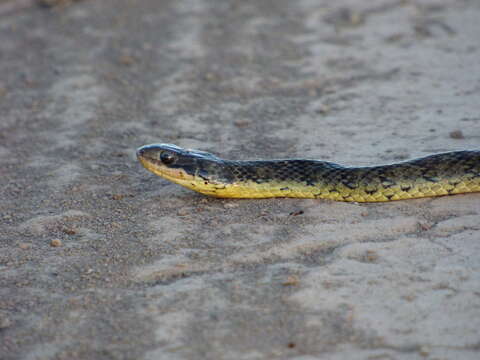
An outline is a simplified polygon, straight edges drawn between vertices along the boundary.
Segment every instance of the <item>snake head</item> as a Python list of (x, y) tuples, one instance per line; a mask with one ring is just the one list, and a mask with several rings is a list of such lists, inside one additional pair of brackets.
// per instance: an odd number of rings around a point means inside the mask
[(137, 157), (141, 164), (148, 170), (159, 176), (163, 177), (169, 180), (188, 187), (192, 182), (197, 181), (199, 176), (202, 177), (203, 173), (203, 169), (207, 168), (212, 164), (222, 160), (212, 154), (201, 151), (185, 149), (172, 144), (150, 144), (138, 148), (136, 152)]

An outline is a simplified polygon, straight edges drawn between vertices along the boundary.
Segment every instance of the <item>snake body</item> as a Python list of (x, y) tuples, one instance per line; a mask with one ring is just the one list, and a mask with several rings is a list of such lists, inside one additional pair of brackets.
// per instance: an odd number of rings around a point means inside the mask
[(144, 167), (155, 174), (203, 194), (225, 198), (264, 198), (281, 197), (330, 199), (338, 201), (371, 202), (378, 202), (476, 192), (480, 192), (480, 150), (470, 150), (441, 153), (402, 162), (385, 165), (362, 167), (348, 167), (325, 161), (302, 159), (239, 161), (226, 160), (206, 152), (185, 149), (169, 144), (151, 144), (137, 149), (137, 157)]

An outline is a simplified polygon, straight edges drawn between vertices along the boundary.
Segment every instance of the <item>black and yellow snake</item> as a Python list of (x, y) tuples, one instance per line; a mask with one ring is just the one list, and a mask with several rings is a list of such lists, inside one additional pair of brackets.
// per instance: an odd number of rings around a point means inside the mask
[(316, 160), (300, 159), (237, 161), (225, 160), (206, 152), (185, 149), (169, 144), (153, 144), (140, 147), (137, 151), (137, 157), (144, 167), (155, 174), (200, 193), (223, 198), (268, 198), (275, 197), (318, 198), (342, 201), (367, 202), (377, 202), (447, 195), (474, 192), (480, 192), (480, 150), (450, 152), (437, 154), (407, 161), (385, 165), (364, 167), (345, 167), (334, 163)]

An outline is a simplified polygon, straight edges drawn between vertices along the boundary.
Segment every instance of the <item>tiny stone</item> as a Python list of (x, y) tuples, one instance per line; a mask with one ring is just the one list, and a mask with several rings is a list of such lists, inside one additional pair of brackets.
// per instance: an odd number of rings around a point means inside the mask
[(456, 139), (464, 139), (464, 136), (462, 131), (460, 130), (455, 130), (451, 132), (450, 132), (449, 136), (451, 137), (449, 138)]
[(362, 23), (363, 21), (363, 16), (359, 13), (351, 13), (350, 19), (350, 23), (353, 25), (358, 25)]
[(282, 283), (283, 286), (287, 286), (298, 285), (299, 281), (300, 281), (298, 277), (299, 276), (293, 275), (289, 275), (286, 280)]
[(403, 300), (404, 299), (407, 301), (411, 302), (415, 300), (416, 298), (416, 296), (411, 294), (403, 296)]
[(326, 105), (324, 105), (322, 106), (315, 111), (318, 113), (324, 115), (328, 114), (331, 110), (330, 106)]
[(378, 255), (375, 251), (371, 250), (367, 250), (365, 254), (365, 260), (369, 262), (373, 262), (377, 260), (378, 260), (379, 256)]
[(126, 65), (128, 66), (133, 64), (135, 61), (135, 60), (132, 56), (128, 55), (123, 55), (121, 56), (120, 56), (119, 60), (121, 64)]
[(386, 37), (385, 40), (386, 42), (391, 43), (397, 42), (403, 39), (404, 37), (404, 35), (402, 34), (397, 34), (399, 33)]
[(68, 235), (73, 235), (77, 233), (77, 230), (73, 228), (68, 228), (66, 227), (62, 229), (63, 232)]
[(4, 329), (10, 326), (11, 326), (11, 321), (6, 317), (0, 314), (0, 329)]
[(245, 119), (239, 119), (234, 121), (234, 125), (237, 127), (242, 128), (246, 127), (250, 125), (250, 121)]
[(51, 239), (50, 245), (53, 247), (59, 247), (63, 244), (62, 243), (60, 239), (53, 239), (52, 241)]
[(215, 80), (216, 77), (215, 74), (211, 73), (207, 73), (206, 75), (205, 73), (205, 79), (209, 81), (211, 81)]
[(26, 250), (30, 248), (30, 244), (26, 243), (23, 243), (19, 244), (19, 246), (22, 250)]
[(177, 215), (180, 216), (185, 216), (189, 214), (187, 209), (180, 209), (177, 211)]
[(289, 215), (292, 216), (296, 216), (304, 214), (304, 211), (302, 210), (295, 210), (297, 211), (290, 212)]
[(431, 229), (432, 227), (432, 225), (428, 223), (424, 222), (419, 222), (419, 226), (421, 230), (426, 231)]
[(428, 356), (430, 353), (430, 351), (428, 347), (426, 346), (421, 346), (420, 351), (419, 349), (419, 354), (424, 357)]
[(233, 202), (233, 201), (231, 202), (227, 202), (222, 205), (226, 208), (235, 208), (239, 206), (237, 202)]

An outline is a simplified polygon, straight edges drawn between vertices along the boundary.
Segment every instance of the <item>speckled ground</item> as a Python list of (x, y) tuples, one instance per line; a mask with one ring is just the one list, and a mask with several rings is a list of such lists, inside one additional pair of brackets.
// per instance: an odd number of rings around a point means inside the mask
[(136, 163), (134, 149), (150, 142), (168, 142), (209, 151), (223, 157), (240, 159), (306, 156), (355, 165), (384, 163), (444, 151), (480, 147), (480, 3), (475, 0), (390, 0), (360, 1), (276, 0), (228, 1), (86, 0), (51, 8), (24, 5), (0, 14), (0, 360), (87, 359), (292, 359), (301, 360), (324, 359), (479, 359), (480, 348), (480, 194), (377, 204), (354, 204), (299, 199), (225, 200), (207, 198), (153, 176)]

